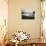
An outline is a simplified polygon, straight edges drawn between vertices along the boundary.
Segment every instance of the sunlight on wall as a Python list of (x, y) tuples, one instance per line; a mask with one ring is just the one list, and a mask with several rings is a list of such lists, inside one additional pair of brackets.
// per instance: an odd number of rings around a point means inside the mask
[(8, 0), (0, 0), (0, 41), (1, 43), (7, 31), (8, 25), (7, 27), (8, 19), (7, 21), (8, 17), (8, 2), (7, 4)]
[(45, 13), (43, 24), (44, 27), (42, 28), (46, 28), (46, 0), (44, 3), (43, 9), (44, 7), (44, 13), (45, 11), (44, 15)]
[(44, 2), (44, 7), (43, 5), (44, 11), (44, 15), (43, 26), (43, 35), (45, 39), (46, 37), (46, 0)]

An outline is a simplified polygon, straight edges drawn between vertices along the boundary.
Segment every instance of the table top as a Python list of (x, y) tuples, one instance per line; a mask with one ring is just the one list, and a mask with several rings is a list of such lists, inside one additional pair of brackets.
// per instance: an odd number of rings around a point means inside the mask
[(25, 41), (27, 42), (21, 41), (17, 44), (29, 44), (40, 43), (46, 43), (46, 40), (38, 38), (34, 38), (36, 39), (32, 39)]

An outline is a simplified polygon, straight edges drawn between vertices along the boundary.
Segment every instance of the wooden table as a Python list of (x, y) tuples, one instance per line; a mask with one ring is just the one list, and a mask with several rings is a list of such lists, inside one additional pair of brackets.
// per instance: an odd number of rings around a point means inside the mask
[(18, 46), (46, 46), (46, 43), (33, 43), (31, 44), (18, 44)]
[(18, 46), (46, 46), (46, 42), (44, 42), (39, 39), (31, 39), (33, 40), (29, 40), (26, 42), (23, 41), (19, 42)]
[(9, 42), (4, 46), (15, 46), (15, 43), (11, 42)]
[[(18, 43), (18, 46), (46, 46), (46, 42), (41, 41), (41, 39), (30, 39), (32, 40), (27, 40), (27, 42), (22, 41)], [(15, 44), (17, 43), (10, 42), (5, 46), (17, 46)]]
[(46, 46), (46, 43), (35, 43), (35, 46)]

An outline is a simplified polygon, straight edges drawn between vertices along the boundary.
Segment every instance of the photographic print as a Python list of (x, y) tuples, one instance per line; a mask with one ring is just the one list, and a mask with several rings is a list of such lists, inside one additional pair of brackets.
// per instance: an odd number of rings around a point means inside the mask
[(35, 17), (35, 11), (23, 10), (21, 10), (21, 13), (22, 19), (34, 19)]

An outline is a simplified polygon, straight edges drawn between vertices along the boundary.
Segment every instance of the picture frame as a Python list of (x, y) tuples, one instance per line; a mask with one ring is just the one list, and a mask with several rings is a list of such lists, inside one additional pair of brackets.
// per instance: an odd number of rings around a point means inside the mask
[(35, 19), (35, 11), (23, 10), (21, 10), (21, 18), (24, 19)]

